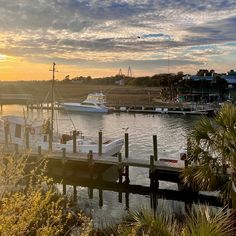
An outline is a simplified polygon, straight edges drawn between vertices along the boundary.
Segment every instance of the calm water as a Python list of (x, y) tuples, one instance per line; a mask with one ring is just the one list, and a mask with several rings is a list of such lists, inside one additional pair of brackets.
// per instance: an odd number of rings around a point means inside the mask
[[(181, 147), (186, 145), (186, 136), (188, 132), (199, 117), (168, 115), (158, 115), (117, 113), (109, 114), (91, 114), (56, 112), (56, 116), (58, 121), (57, 128), (62, 131), (73, 129), (72, 121), (77, 130), (83, 131), (84, 135), (94, 136), (98, 136), (98, 131), (102, 129), (105, 136), (120, 137), (124, 135), (124, 129), (128, 128), (130, 147), (129, 145), (130, 157), (138, 159), (149, 159), (149, 156), (152, 155), (152, 135), (157, 135), (158, 145), (158, 152), (159, 156), (172, 157), (176, 157)], [(125, 203), (118, 203), (118, 194), (113, 192), (103, 191), (103, 207), (100, 208), (98, 202), (98, 191), (94, 189), (94, 197), (92, 200), (88, 198), (88, 192), (87, 188), (78, 187), (78, 205), (88, 213), (93, 215), (95, 223), (101, 225), (111, 221), (116, 221), (126, 213)], [(130, 178), (131, 184), (149, 185), (148, 169), (130, 168)], [(130, 209), (138, 209), (142, 206), (150, 206), (150, 197), (130, 194)], [(162, 207), (168, 205), (169, 210), (176, 209), (182, 209), (182, 204), (175, 201), (159, 200), (158, 201), (158, 207)], [(9, 106), (4, 108), (3, 115), (10, 114), (22, 114), (24, 108), (20, 106)], [(176, 184), (164, 182), (160, 182), (160, 188), (175, 189), (177, 188)], [(40, 113), (34, 112), (33, 115), (43, 115)], [(74, 191), (70, 187), (69, 191)], [(48, 113), (44, 112), (45, 117)]]

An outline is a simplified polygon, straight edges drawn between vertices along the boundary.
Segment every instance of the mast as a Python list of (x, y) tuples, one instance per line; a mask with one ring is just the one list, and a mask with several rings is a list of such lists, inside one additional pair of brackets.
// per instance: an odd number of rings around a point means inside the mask
[(54, 91), (55, 75), (55, 70), (56, 64), (57, 63), (53, 62), (53, 66), (52, 70), (49, 70), (53, 72), (52, 78), (51, 93), (51, 115), (50, 124), (49, 141), (49, 151), (52, 151), (53, 134), (54, 118), (54, 102), (55, 98), (54, 95)]

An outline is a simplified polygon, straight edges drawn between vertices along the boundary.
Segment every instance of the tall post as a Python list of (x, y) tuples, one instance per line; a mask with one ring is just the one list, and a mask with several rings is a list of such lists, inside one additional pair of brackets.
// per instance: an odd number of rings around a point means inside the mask
[(75, 129), (73, 132), (73, 153), (76, 153), (77, 152), (76, 147), (76, 135), (77, 137), (76, 133), (77, 133)]
[(98, 146), (99, 144), (98, 149), (98, 155), (101, 156), (102, 154), (102, 131), (99, 131), (99, 141)]
[(52, 151), (53, 135), (53, 129), (54, 123), (53, 125), (54, 119), (54, 98), (55, 100), (54, 95), (54, 90), (55, 74), (55, 68), (56, 64), (57, 63), (53, 62), (53, 68), (52, 70), (53, 74), (52, 79), (51, 94), (51, 120), (50, 125), (49, 140), (49, 151)]
[(73, 199), (75, 203), (77, 200), (77, 189), (75, 185), (73, 185)]
[(102, 207), (103, 205), (103, 193), (102, 189), (99, 189), (99, 207)]
[(154, 159), (156, 162), (158, 158), (157, 143), (157, 135), (153, 135), (153, 149)]
[[(125, 133), (125, 158), (128, 158), (129, 156), (129, 137), (128, 133)], [(130, 182), (129, 177), (129, 166), (125, 166), (125, 183), (129, 183)]]
[(129, 138), (128, 133), (125, 133), (125, 158), (128, 158), (129, 154)]

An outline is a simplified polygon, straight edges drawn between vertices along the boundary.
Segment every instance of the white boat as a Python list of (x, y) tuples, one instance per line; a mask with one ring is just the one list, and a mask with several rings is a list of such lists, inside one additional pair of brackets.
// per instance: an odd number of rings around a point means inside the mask
[(99, 93), (90, 93), (84, 101), (80, 103), (63, 103), (61, 104), (64, 110), (70, 111), (87, 112), (106, 113), (110, 110), (105, 106), (105, 95), (101, 92)]
[[(49, 129), (50, 124), (49, 120), (45, 121), (35, 119), (33, 120), (18, 116), (9, 115), (7, 116), (2, 116), (0, 119), (0, 143), (17, 144), (21, 148), (26, 147), (26, 139), (28, 139), (28, 145), (30, 149), (36, 149), (40, 146), (42, 150), (49, 150)], [(92, 137), (87, 137), (82, 135), (82, 132), (76, 132), (76, 148), (77, 152), (82, 153), (89, 153), (90, 149), (94, 153), (98, 153), (98, 138)], [(72, 133), (65, 133), (59, 134), (53, 132), (52, 147), (52, 151), (61, 151), (64, 147), (67, 153), (73, 152), (73, 138)], [(104, 136), (102, 139), (102, 154), (109, 156), (119, 153), (123, 145), (123, 139), (106, 138)], [(28, 134), (28, 138), (26, 138), (26, 131)]]

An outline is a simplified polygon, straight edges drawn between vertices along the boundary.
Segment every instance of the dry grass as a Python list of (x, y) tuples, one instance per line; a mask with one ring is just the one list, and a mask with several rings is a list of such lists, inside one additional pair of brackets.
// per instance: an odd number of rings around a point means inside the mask
[[(161, 88), (159, 87), (145, 87), (129, 86), (107, 85), (91, 85), (83, 84), (61, 83), (57, 82), (55, 86), (56, 94), (56, 99), (62, 101), (80, 101), (86, 98), (87, 94), (93, 92), (102, 92), (107, 95), (107, 102), (110, 104), (135, 105), (139, 105), (152, 104), (153, 98), (158, 98), (160, 94)], [(0, 83), (0, 94), (32, 94), (35, 100), (35, 101), (42, 102), (44, 101), (51, 86), (50, 82), (33, 81), (35, 82), (4, 82)], [(49, 95), (48, 102), (50, 99)]]

